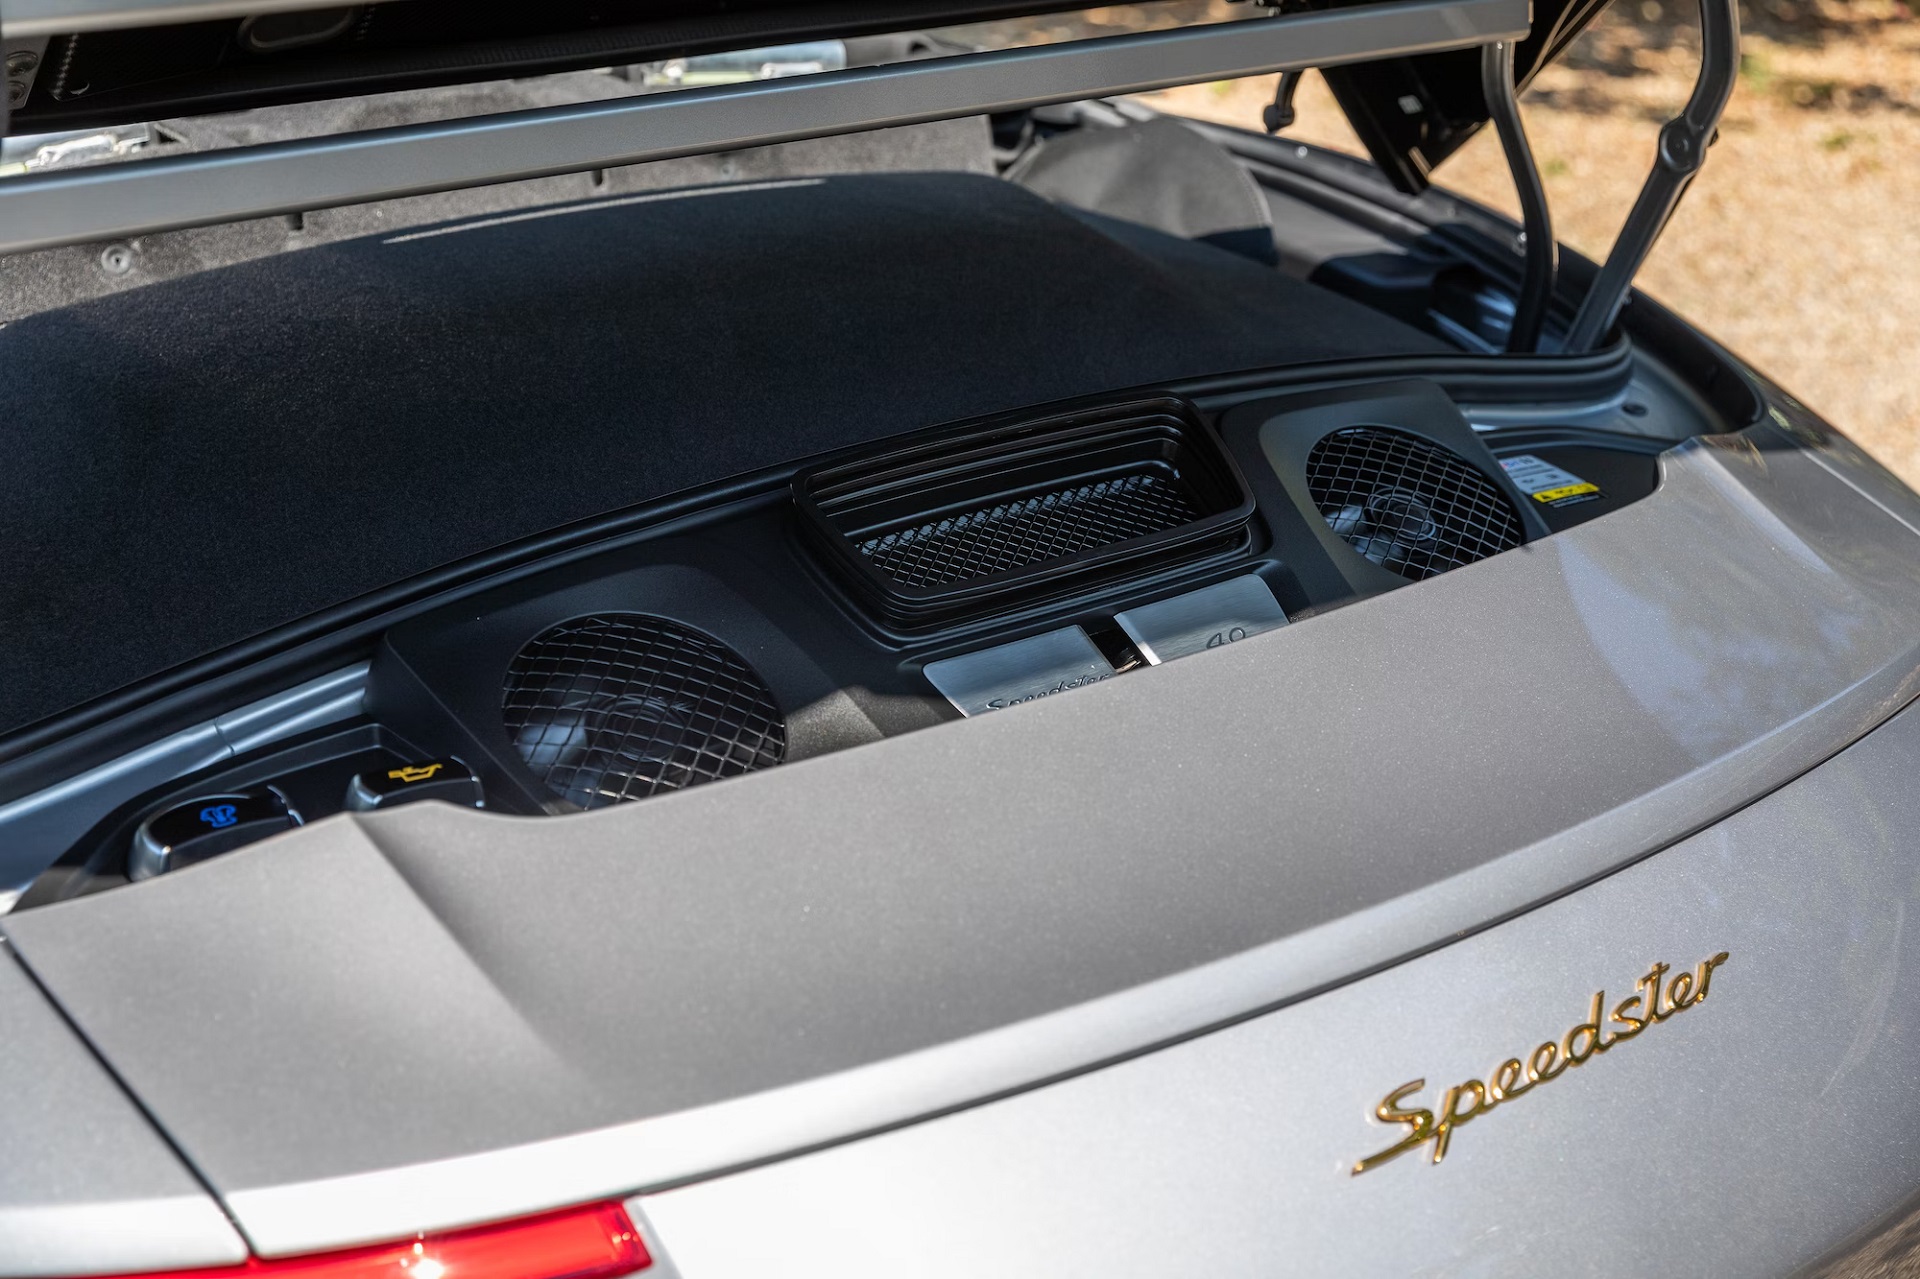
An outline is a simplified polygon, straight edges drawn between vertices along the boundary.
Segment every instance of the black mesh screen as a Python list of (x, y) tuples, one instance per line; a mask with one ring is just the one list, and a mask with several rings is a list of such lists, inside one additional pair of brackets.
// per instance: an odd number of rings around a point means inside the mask
[(1334, 432), (1315, 444), (1305, 470), (1309, 490), (1321, 514), (1336, 533), (1372, 562), (1417, 581), (1515, 547), (1523, 541), (1522, 527), (1512, 505), (1485, 475), (1445, 448), (1404, 432), (1376, 427), (1353, 427)]
[(780, 764), (786, 748), (786, 724), (765, 684), (734, 650), (691, 628), (644, 614), (606, 614), (573, 620), (553, 627), (528, 643), (509, 666), (503, 699), (505, 725), (521, 756), (553, 793), (584, 808), (593, 809)]
[(1188, 497), (1171, 478), (1154, 472), (1142, 472), (1030, 497), (888, 533), (858, 543), (858, 551), (898, 583), (913, 587), (934, 586), (984, 577), (1178, 527), (1200, 517)]

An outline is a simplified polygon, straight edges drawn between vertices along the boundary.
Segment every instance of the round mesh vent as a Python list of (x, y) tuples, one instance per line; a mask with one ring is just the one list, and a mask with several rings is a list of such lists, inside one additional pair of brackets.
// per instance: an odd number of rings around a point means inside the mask
[(650, 615), (621, 613), (579, 618), (550, 628), (523, 647), (509, 667), (502, 703), (506, 727), (520, 755), (553, 793), (589, 810), (780, 764), (786, 748), (786, 724), (765, 684), (734, 650), (693, 629)]
[(1336, 533), (1373, 563), (1416, 581), (1518, 546), (1524, 535), (1514, 507), (1486, 476), (1449, 450), (1405, 432), (1377, 427), (1353, 427), (1334, 432), (1318, 442), (1309, 454), (1306, 471), (1309, 490), (1321, 514)]

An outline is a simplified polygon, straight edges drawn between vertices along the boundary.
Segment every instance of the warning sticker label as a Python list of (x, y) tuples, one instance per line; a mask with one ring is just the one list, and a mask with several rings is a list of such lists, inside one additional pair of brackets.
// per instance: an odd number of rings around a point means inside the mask
[(1553, 507), (1565, 506), (1602, 497), (1603, 493), (1599, 486), (1584, 480), (1533, 455), (1520, 455), (1501, 460), (1501, 465), (1516, 486), (1538, 503)]

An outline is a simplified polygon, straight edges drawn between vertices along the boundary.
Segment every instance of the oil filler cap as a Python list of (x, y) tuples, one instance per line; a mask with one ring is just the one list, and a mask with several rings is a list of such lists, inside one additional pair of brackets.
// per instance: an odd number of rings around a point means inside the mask
[(162, 810), (146, 819), (136, 832), (129, 858), (129, 879), (141, 880), (205, 860), (298, 825), (300, 820), (279, 794), (269, 789), (201, 796)]
[(469, 768), (458, 760), (447, 758), (410, 763), (387, 769), (370, 770), (357, 774), (349, 785), (345, 805), (349, 811), (370, 811), (428, 799), (436, 799), (468, 807), (484, 807), (482, 785)]

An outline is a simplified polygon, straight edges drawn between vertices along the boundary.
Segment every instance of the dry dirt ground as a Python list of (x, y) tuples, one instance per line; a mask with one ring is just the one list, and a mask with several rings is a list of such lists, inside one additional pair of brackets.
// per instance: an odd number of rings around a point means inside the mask
[[(1911, 351), (1920, 328), (1920, 23), (1899, 0), (1764, 0), (1743, 6), (1743, 75), (1707, 164), (1639, 278), (1639, 284), (1791, 389), (1914, 485), (1920, 488), (1920, 359)], [(1551, 198), (1559, 238), (1593, 257), (1604, 256), (1651, 162), (1656, 128), (1686, 100), (1697, 64), (1694, 5), (1663, 0), (1618, 0), (1605, 18), (1529, 88), (1522, 107)], [(1255, 128), (1274, 87), (1270, 78), (1180, 89), (1148, 98), (1163, 109)], [(1490, 129), (1439, 170), (1439, 183), (1517, 215), (1512, 186)], [(1357, 152), (1360, 147), (1318, 77), (1310, 77), (1298, 99), (1300, 119), (1287, 136)], [(1086, 19), (1130, 23), (1124, 8), (1085, 14)]]

